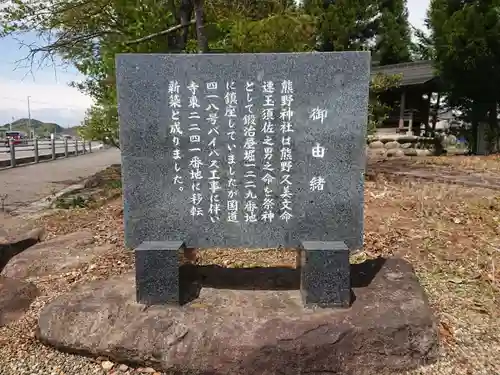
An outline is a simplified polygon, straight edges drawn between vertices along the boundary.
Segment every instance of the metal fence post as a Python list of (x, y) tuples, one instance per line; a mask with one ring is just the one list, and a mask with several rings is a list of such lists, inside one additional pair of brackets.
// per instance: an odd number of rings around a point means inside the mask
[(68, 156), (68, 138), (65, 137), (64, 142), (64, 148), (65, 158), (69, 157)]
[(90, 140), (88, 144), (89, 146), (89, 153), (92, 153), (92, 147), (91, 142)]
[(9, 139), (9, 144), (11, 160), (11, 166), (12, 168), (16, 167), (15, 147), (14, 141), (11, 139)]
[(75, 156), (79, 155), (78, 154), (78, 141), (76, 138), (75, 143)]
[(82, 143), (83, 154), (86, 154), (86, 146), (85, 141), (83, 138)]
[(51, 140), (51, 146), (52, 156), (52, 160), (55, 160), (56, 158), (56, 152), (55, 141), (55, 137), (52, 137)]
[(39, 162), (39, 148), (38, 139), (36, 138), (33, 140), (34, 144), (34, 162), (37, 163)]

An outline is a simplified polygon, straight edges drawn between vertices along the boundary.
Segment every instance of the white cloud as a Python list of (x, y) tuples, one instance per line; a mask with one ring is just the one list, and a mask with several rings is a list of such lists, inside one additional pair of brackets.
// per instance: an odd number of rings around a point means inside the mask
[[(22, 81), (15, 80), (10, 80), (0, 77), (0, 124), (10, 121), (12, 117), (27, 117), (27, 97), (30, 96), (30, 105), (32, 117), (44, 121), (53, 121), (66, 119), (65, 124), (60, 125), (76, 125), (82, 121), (86, 110), (92, 105), (92, 99), (64, 83), (38, 83), (34, 82), (28, 78)], [(36, 118), (37, 114), (44, 117), (45, 118)]]
[(421, 29), (425, 29), (424, 23), (430, 3), (430, 0), (408, 0), (407, 4), (409, 15), (409, 22), (415, 27)]
[(27, 80), (21, 82), (8, 80), (0, 77), (0, 106), (10, 108), (26, 108), (27, 96), (30, 96), (30, 102), (33, 109), (51, 108), (54, 107), (63, 108), (86, 109), (92, 104), (91, 98), (84, 95), (76, 89), (65, 84), (60, 84), (56, 83), (50, 84), (40, 84)]

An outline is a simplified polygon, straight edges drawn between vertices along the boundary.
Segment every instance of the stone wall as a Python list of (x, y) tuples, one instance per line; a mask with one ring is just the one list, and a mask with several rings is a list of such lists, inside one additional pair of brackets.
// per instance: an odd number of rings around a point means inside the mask
[(396, 135), (392, 136), (375, 136), (369, 137), (367, 141), (368, 147), (368, 152), (373, 155), (394, 157), (409, 156), (429, 156), (434, 154), (434, 138), (413, 136), (409, 135)]
[(436, 145), (439, 145), (443, 152), (447, 154), (463, 154), (467, 152), (464, 150), (458, 149), (449, 144), (446, 140), (440, 141), (433, 137), (425, 137), (409, 135), (395, 135), (370, 136), (367, 141), (367, 149), (368, 155), (375, 156), (400, 157), (405, 156), (433, 156), (437, 154)]

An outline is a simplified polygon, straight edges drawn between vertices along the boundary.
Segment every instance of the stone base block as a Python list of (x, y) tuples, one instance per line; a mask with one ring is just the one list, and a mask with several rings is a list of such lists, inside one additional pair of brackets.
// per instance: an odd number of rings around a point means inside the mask
[(179, 305), (181, 301), (179, 273), (180, 261), (180, 252), (184, 247), (183, 242), (179, 241), (154, 241), (150, 242), (143, 242), (135, 251), (136, 281), (136, 299), (138, 303), (149, 305), (174, 304)]
[[(351, 266), (353, 301), (350, 309), (310, 309), (303, 306), (299, 290), (300, 272), (293, 269), (281, 268), (229, 269), (211, 266), (196, 267), (196, 280), (202, 280), (203, 287), (196, 300), (182, 306), (152, 306), (146, 309), (135, 301), (134, 273), (81, 286), (69, 293), (59, 297), (45, 307), (39, 318), (37, 337), (43, 342), (64, 350), (96, 356), (104, 356), (113, 361), (131, 363), (174, 374), (233, 375), (271, 375), (336, 374), (349, 375), (400, 374), (407, 370), (435, 361), (438, 354), (438, 339), (436, 327), (424, 293), (410, 264), (403, 260), (393, 259), (381, 259)], [(265, 286), (265, 290), (255, 290), (256, 285)]]
[(303, 302), (306, 306), (313, 307), (349, 307), (351, 300), (350, 277), (349, 250), (344, 242), (303, 241), (300, 251), (300, 263), (301, 277), (300, 288)]

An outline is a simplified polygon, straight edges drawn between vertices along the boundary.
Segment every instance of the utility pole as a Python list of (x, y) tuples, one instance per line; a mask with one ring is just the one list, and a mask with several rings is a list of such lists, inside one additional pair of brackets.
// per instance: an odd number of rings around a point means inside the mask
[(30, 101), (30, 96), (27, 96), (28, 112), (28, 136), (31, 140), (32, 137), (31, 132), (31, 118)]
[(12, 125), (14, 121), (14, 117), (12, 117), (12, 119), (10, 123), (9, 124), (9, 130), (12, 131)]

